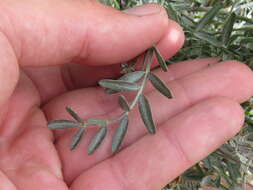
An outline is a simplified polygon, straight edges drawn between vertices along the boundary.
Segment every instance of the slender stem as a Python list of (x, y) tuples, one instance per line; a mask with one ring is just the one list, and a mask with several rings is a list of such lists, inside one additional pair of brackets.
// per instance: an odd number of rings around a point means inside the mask
[(119, 121), (129, 114), (129, 112), (127, 111), (123, 112), (122, 114), (115, 118), (111, 120), (108, 120), (107, 123), (108, 125), (113, 123)]
[[(143, 69), (145, 68), (145, 73), (143, 79), (141, 83), (141, 85), (133, 101), (130, 105), (130, 111), (125, 111), (118, 116), (111, 120), (105, 120), (108, 126), (109, 125), (113, 123), (117, 122), (121, 120), (126, 116), (129, 114), (129, 113), (134, 107), (137, 103), (140, 96), (143, 92), (145, 86), (148, 78), (148, 75), (150, 72), (152, 62), (153, 54), (153, 49), (150, 49), (145, 53), (144, 58), (143, 65)], [(93, 125), (94, 124), (89, 124), (89, 122), (85, 122), (84, 123), (85, 119), (83, 119), (83, 123), (80, 127), (86, 128)], [(146, 66), (146, 68), (144, 67)]]
[[(153, 52), (153, 50), (150, 50), (145, 53), (143, 64), (144, 66), (146, 65), (145, 73), (142, 81), (141, 86), (136, 95), (133, 101), (130, 105), (130, 110), (132, 110), (137, 103), (140, 96), (143, 92), (145, 85), (147, 81), (148, 75), (149, 74), (152, 62)], [(111, 120), (107, 120), (107, 124), (109, 125), (115, 122), (117, 122), (121, 120), (126, 116), (128, 115), (130, 111), (125, 111), (117, 117)], [(149, 58), (148, 63), (146, 63), (147, 61), (147, 57)]]
[(146, 67), (145, 75), (144, 76), (140, 89), (139, 89), (135, 98), (131, 104), (130, 106), (130, 110), (133, 109), (133, 108), (136, 104), (138, 100), (144, 89), (145, 85), (147, 81), (148, 73), (149, 75), (151, 65), (152, 63), (153, 51), (152, 51), (150, 56), (149, 57), (149, 61)]
[(149, 50), (147, 50), (147, 52), (146, 50), (144, 54), (143, 63), (141, 69), (143, 71), (147, 70), (145, 68), (147, 60)]
[(87, 128), (88, 127), (88, 123), (86, 123), (83, 121), (81, 126), (79, 127), (82, 128)]

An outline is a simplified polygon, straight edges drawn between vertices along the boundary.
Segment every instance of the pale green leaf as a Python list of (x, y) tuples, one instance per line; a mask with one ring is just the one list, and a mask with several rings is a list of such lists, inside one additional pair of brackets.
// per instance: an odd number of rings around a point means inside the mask
[(177, 22), (178, 24), (179, 22), (179, 18), (177, 13), (175, 9), (171, 3), (167, 3), (166, 9), (167, 8), (166, 10), (169, 17), (171, 19)]
[(88, 147), (88, 154), (90, 155), (94, 153), (96, 149), (97, 149), (104, 139), (106, 135), (107, 131), (107, 127), (105, 126), (101, 127), (100, 129), (95, 135), (92, 139)]
[(209, 24), (217, 14), (218, 12), (222, 7), (220, 3), (217, 3), (214, 7), (207, 12), (198, 23), (196, 29), (194, 30), (198, 31), (202, 30), (205, 26)]
[(78, 130), (74, 136), (73, 137), (71, 142), (70, 147), (71, 150), (75, 149), (78, 145), (83, 136), (84, 132), (85, 132), (85, 128), (81, 127), (83, 128), (78, 129)]
[(105, 89), (105, 93), (108, 94), (114, 94), (119, 92), (121, 91), (118, 91), (110, 89)]
[(82, 122), (82, 120), (75, 111), (71, 110), (73, 109), (69, 107), (66, 107), (66, 110), (76, 121), (81, 122)]
[(125, 111), (130, 111), (130, 107), (126, 99), (123, 95), (120, 95), (118, 101), (121, 108)]
[(153, 49), (156, 56), (157, 60), (163, 71), (167, 72), (168, 71), (168, 67), (166, 63), (158, 49), (154, 46), (153, 45)]
[(133, 72), (127, 73), (122, 76), (119, 78), (117, 80), (129, 82), (133, 83), (138, 81), (144, 76), (145, 72), (143, 71), (135, 71)]
[(75, 128), (83, 124), (81, 122), (77, 122), (68, 120), (55, 120), (48, 123), (48, 128), (51, 129), (64, 129), (71, 128)]
[(141, 117), (149, 133), (154, 134), (156, 133), (156, 128), (154, 123), (152, 117), (151, 109), (149, 103), (147, 99), (144, 95), (140, 95), (138, 102), (138, 105), (139, 111), (141, 115)]
[(227, 45), (230, 39), (231, 34), (233, 30), (233, 28), (236, 18), (236, 14), (233, 12), (232, 12), (226, 21), (224, 26), (223, 29), (222, 36), (222, 40), (225, 45)]
[(103, 126), (107, 125), (107, 120), (103, 120), (94, 118), (91, 118), (87, 120), (88, 124), (91, 125), (98, 125)]
[(163, 81), (160, 80), (155, 74), (151, 73), (149, 73), (148, 78), (151, 82), (154, 87), (155, 88), (162, 94), (166, 97), (168, 98), (172, 98), (172, 95), (170, 91), (166, 86)]
[(193, 35), (199, 39), (206, 41), (212, 45), (218, 47), (222, 47), (223, 45), (224, 44), (220, 41), (219, 41), (214, 37), (207, 33), (203, 32), (194, 32)]
[(112, 145), (112, 152), (114, 153), (118, 151), (126, 134), (128, 126), (128, 118), (127, 116), (123, 118), (121, 122), (117, 128), (113, 138)]
[[(138, 82), (144, 75), (146, 73), (142, 71), (135, 71), (133, 72), (127, 73), (122, 76), (116, 80), (118, 80), (132, 83)], [(112, 94), (117, 93), (120, 91), (109, 89), (105, 89), (105, 92), (108, 94)]]
[(140, 87), (135, 83), (134, 83), (118, 80), (104, 79), (99, 81), (100, 86), (113, 90), (118, 91), (137, 91)]

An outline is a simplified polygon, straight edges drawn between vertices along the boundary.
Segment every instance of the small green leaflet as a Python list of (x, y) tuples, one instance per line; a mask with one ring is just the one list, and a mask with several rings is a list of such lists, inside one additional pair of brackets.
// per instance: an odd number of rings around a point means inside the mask
[(122, 76), (116, 80), (119, 80), (133, 83), (138, 81), (144, 76), (145, 72), (143, 71), (136, 71), (128, 73), (127, 73)]
[[(116, 80), (123, 81), (133, 83), (137, 82), (144, 76), (145, 72), (143, 71), (136, 71), (128, 73), (127, 73), (122, 76)], [(105, 89), (105, 92), (108, 94), (113, 94), (118, 92), (120, 91), (109, 89)]]
[(196, 31), (200, 31), (207, 25), (211, 22), (218, 12), (222, 7), (220, 3), (218, 3), (214, 6), (213, 7), (213, 8), (208, 11), (203, 18), (199, 21), (195, 30)]
[(223, 29), (222, 36), (222, 40), (225, 45), (227, 45), (230, 39), (231, 34), (233, 30), (233, 28), (236, 18), (236, 14), (233, 12), (232, 12), (226, 21), (224, 26)]
[(174, 7), (171, 3), (167, 3), (166, 6), (166, 10), (169, 17), (171, 19), (177, 22), (178, 24), (179, 22), (179, 18), (177, 13)]
[(115, 90), (109, 89), (105, 89), (105, 93), (108, 94), (114, 94), (120, 92)]
[(128, 118), (126, 115), (122, 120), (118, 127), (117, 128), (113, 138), (112, 145), (112, 152), (115, 153), (118, 151), (126, 134), (128, 126)]
[(161, 55), (158, 49), (154, 46), (153, 46), (152, 50), (153, 49), (156, 56), (158, 62), (164, 72), (167, 72), (168, 71), (168, 67), (165, 61)]
[(126, 99), (123, 95), (120, 95), (118, 101), (121, 108), (125, 111), (130, 111), (130, 107)]
[(185, 180), (186, 179), (194, 181), (199, 181), (204, 177), (203, 173), (199, 170), (196, 170), (190, 169), (186, 171), (182, 174), (182, 176)]
[(105, 126), (101, 127), (100, 129), (95, 135), (92, 139), (88, 147), (88, 155), (90, 155), (94, 153), (96, 149), (97, 149), (104, 139), (106, 135), (107, 131), (107, 127)]
[(138, 106), (141, 117), (149, 133), (154, 134), (156, 133), (156, 128), (152, 118), (152, 115), (149, 103), (146, 97), (142, 94), (143, 95), (140, 95), (138, 102)]
[(49, 121), (48, 128), (51, 129), (64, 129), (71, 128), (75, 128), (83, 124), (80, 122), (76, 122), (68, 120), (55, 120), (50, 122)]
[(191, 27), (195, 27), (196, 25), (197, 24), (193, 21), (195, 20), (193, 20), (186, 15), (182, 14), (181, 18), (181, 22), (185, 24), (187, 28)]
[(166, 86), (155, 74), (151, 73), (149, 73), (148, 78), (151, 82), (154, 87), (155, 88), (162, 94), (166, 97), (168, 98), (172, 98), (172, 95), (170, 91)]
[(81, 127), (83, 128), (78, 129), (78, 130), (74, 136), (73, 136), (70, 146), (70, 150), (71, 150), (75, 149), (78, 145), (83, 136), (84, 132), (85, 132), (85, 128)]
[(218, 47), (222, 47), (223, 43), (220, 41), (219, 41), (214, 37), (207, 33), (203, 32), (194, 32), (193, 34), (196, 38), (207, 41), (209, 43), (213, 45), (214, 46)]
[(88, 124), (91, 125), (98, 125), (103, 126), (107, 125), (107, 120), (103, 120), (94, 118), (91, 118), (87, 120)]
[(134, 83), (118, 80), (104, 79), (99, 81), (99, 85), (106, 88), (117, 91), (137, 91), (140, 87), (135, 83)]
[(81, 122), (82, 122), (82, 120), (75, 111), (73, 111), (70, 107), (66, 107), (66, 110), (76, 121)]

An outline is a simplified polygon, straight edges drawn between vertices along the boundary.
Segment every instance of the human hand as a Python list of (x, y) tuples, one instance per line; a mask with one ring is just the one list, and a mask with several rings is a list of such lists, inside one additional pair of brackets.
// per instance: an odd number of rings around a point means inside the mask
[[(118, 74), (119, 66), (112, 64), (132, 59), (153, 44), (157, 44), (165, 58), (171, 57), (182, 45), (184, 37), (180, 27), (172, 21), (167, 20), (165, 12), (159, 6), (149, 5), (141, 8), (132, 15), (122, 13), (99, 4), (94, 1), (38, 1), (32, 0), (25, 2), (10, 0), (1, 2), (0, 8), (2, 15), (1, 19), (0, 48), (1, 56), (0, 73), (0, 103), (1, 107), (0, 112), (0, 186), (1, 190), (31, 189), (54, 190), (108, 189), (112, 190), (129, 189), (158, 189), (177, 176), (196, 162), (214, 150), (239, 130), (243, 121), (243, 112), (238, 103), (246, 100), (253, 94), (252, 73), (245, 65), (232, 61), (217, 63), (218, 59), (214, 58), (189, 61), (172, 65), (168, 73), (161, 73), (159, 69), (155, 71), (168, 85), (176, 97), (171, 100), (167, 100), (152, 90), (152, 86), (147, 86), (146, 93), (152, 105), (155, 120), (159, 128), (155, 136), (146, 135), (138, 116), (133, 112), (131, 116), (131, 121), (122, 151), (112, 157), (110, 151), (110, 137), (107, 137), (101, 148), (92, 156), (86, 156), (87, 140), (82, 141), (78, 148), (73, 151), (68, 150), (69, 141), (74, 131), (60, 131), (53, 134), (46, 126), (48, 120), (68, 117), (64, 110), (65, 106), (71, 106), (83, 117), (117, 114), (116, 98), (112, 96), (106, 96), (101, 89), (95, 86), (98, 79), (106, 77), (113, 77)], [(95, 133), (91, 128), (84, 138), (88, 139)], [(81, 64), (63, 64), (74, 61)], [(140, 12), (148, 14), (140, 17)]]

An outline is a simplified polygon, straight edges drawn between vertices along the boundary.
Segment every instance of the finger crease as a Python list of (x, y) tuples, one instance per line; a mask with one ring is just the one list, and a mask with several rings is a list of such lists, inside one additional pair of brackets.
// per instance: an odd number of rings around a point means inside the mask
[(167, 127), (161, 127), (160, 130), (162, 130), (162, 133), (167, 141), (169, 146), (172, 147), (174, 147), (176, 151), (176, 154), (173, 155), (177, 155), (180, 160), (180, 163), (185, 163), (183, 164), (188, 165), (192, 163), (192, 162), (189, 158), (183, 146), (180, 142), (180, 141), (174, 133), (173, 134), (172, 136), (170, 132)]
[[(125, 177), (124, 178), (124, 174), (120, 171), (123, 171), (119, 168), (118, 167), (120, 166), (119, 162), (115, 161), (113, 157), (111, 160), (108, 160), (108, 164), (110, 168), (110, 171), (115, 180), (121, 188), (120, 190), (126, 190), (131, 189), (133, 188), (128, 188), (130, 187), (126, 184), (128, 184)], [(118, 164), (115, 164), (116, 163)]]

